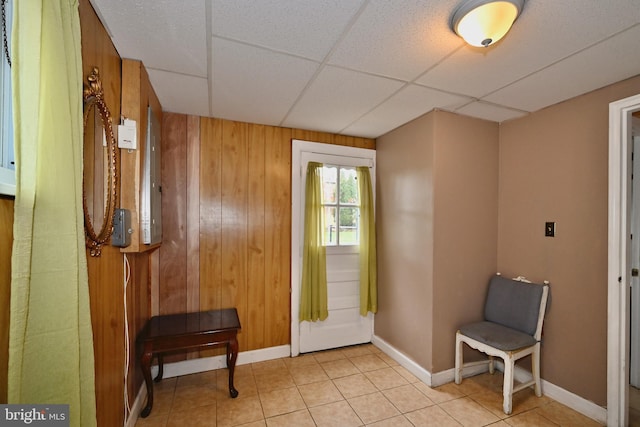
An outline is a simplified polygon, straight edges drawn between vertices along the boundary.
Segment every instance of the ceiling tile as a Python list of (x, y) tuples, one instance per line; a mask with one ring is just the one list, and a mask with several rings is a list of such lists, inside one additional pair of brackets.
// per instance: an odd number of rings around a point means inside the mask
[(453, 50), (462, 46), (463, 41), (448, 29), (450, 14), (458, 1), (452, 0), (434, 0), (430, 1), (418, 0), (405, 1), (371, 0), (355, 24), (330, 57), (329, 63), (353, 69), (410, 81), (438, 62)]
[(212, 10), (212, 35), (253, 44), (319, 61), (323, 60), (334, 44), (345, 30), (346, 26), (362, 5), (363, 0), (316, 0), (312, 1), (250, 0), (214, 0)]
[(161, 70), (147, 69), (151, 83), (158, 97), (164, 111), (203, 116), (209, 116), (208, 91), (208, 86), (207, 79), (179, 74), (168, 72)]
[(497, 122), (499, 123), (503, 121), (525, 116), (527, 112), (515, 110), (480, 101), (473, 102), (458, 109), (455, 112), (460, 114)]
[(108, 23), (108, 27), (112, 34), (113, 42), (121, 57), (141, 60), (147, 68), (153, 68), (201, 77), (207, 77), (206, 17), (204, 1), (186, 1), (179, 4), (172, 0), (156, 0), (152, 1), (138, 0), (91, 0), (99, 9), (100, 14)]
[(448, 110), (453, 110), (473, 100), (472, 99), (446, 93), (416, 85), (408, 85), (375, 109), (347, 127), (343, 133), (375, 138), (420, 116), (436, 108)]
[(338, 132), (375, 107), (403, 86), (402, 82), (334, 67), (326, 66), (322, 70), (288, 116), (284, 122), (284, 126), (305, 129), (320, 130), (328, 132)]
[(523, 110), (534, 111), (607, 85), (637, 75), (640, 71), (640, 57), (637, 53), (638, 45), (640, 38), (640, 24), (630, 29), (597, 45), (585, 50), (510, 85), (484, 98), (489, 101), (506, 105)]
[(507, 120), (640, 73), (637, 45), (640, 14), (639, 0), (529, 0), (508, 36), (490, 49), (470, 48), (448, 28), (451, 14), (463, 0), (90, 0), (112, 37), (120, 56), (141, 60), (148, 69), (154, 88), (167, 111), (365, 136), (380, 135), (436, 107), (494, 121)]
[(213, 38), (213, 62), (212, 109), (211, 114), (215, 117), (273, 125), (279, 124), (283, 119), (319, 66), (316, 62), (284, 54), (280, 54), (252, 46), (223, 39)]
[(418, 83), (431, 87), (475, 97), (481, 97), (501, 88), (516, 80), (545, 67), (636, 23), (640, 21), (640, 8), (637, 1), (629, 0), (602, 1), (566, 0), (538, 0), (526, 2), (523, 12), (505, 38), (490, 48), (474, 48), (466, 45), (418, 79)]

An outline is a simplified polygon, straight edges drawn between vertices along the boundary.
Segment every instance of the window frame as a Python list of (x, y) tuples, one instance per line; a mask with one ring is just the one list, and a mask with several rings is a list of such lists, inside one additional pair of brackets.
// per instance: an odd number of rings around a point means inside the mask
[[(342, 244), (340, 241), (340, 208), (358, 208), (358, 223), (359, 221), (359, 215), (361, 204), (360, 195), (358, 194), (358, 203), (344, 203), (340, 201), (341, 174), (341, 170), (346, 169), (353, 170), (357, 177), (356, 166), (346, 165), (339, 165), (328, 163), (323, 163), (323, 168), (336, 168), (336, 199), (335, 203), (324, 203), (324, 190), (323, 193), (323, 200), (322, 204), (323, 208), (330, 207), (334, 207), (336, 210), (337, 225), (336, 244), (326, 244), (324, 245), (327, 249), (332, 248), (344, 248), (348, 247), (359, 246), (359, 239), (356, 243)], [(359, 187), (357, 189), (358, 193), (359, 193)]]

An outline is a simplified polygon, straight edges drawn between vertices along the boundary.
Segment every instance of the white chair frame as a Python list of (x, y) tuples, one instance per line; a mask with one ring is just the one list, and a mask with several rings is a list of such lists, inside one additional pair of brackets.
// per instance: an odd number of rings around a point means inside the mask
[[(540, 381), (540, 342), (549, 289), (549, 282), (545, 280), (541, 299), (537, 327), (534, 336), (537, 344), (512, 351), (503, 351), (464, 335), (458, 330), (456, 334), (455, 368), (454, 375), (456, 384), (461, 384), (463, 368), (485, 364), (489, 364), (489, 371), (492, 375), (495, 369), (494, 364), (494, 357), (499, 357), (504, 361), (503, 406), (504, 413), (508, 415), (512, 414), (512, 394), (533, 385), (536, 396), (541, 397), (542, 393)], [(513, 387), (515, 361), (532, 354), (532, 380)], [(463, 364), (463, 343), (488, 355), (488, 360)]]

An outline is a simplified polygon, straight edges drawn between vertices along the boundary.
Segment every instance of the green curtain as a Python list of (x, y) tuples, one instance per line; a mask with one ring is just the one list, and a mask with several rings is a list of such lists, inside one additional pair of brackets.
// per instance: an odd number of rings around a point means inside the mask
[(368, 312), (377, 313), (377, 274), (375, 218), (374, 217), (375, 210), (371, 180), (369, 168), (365, 166), (363, 167), (357, 167), (357, 177), (361, 201), (360, 214), (360, 314), (365, 317)]
[(305, 192), (305, 209), (303, 259), (299, 321), (310, 321), (325, 320), (328, 316), (326, 266), (326, 248), (323, 241), (324, 227), (322, 200), (322, 164), (315, 162), (308, 162)]
[(96, 426), (93, 343), (90, 314), (86, 255), (84, 245), (82, 194), (83, 107), (80, 26), (77, 0), (29, 0), (14, 2), (12, 42), (12, 72), (16, 170), (16, 189), (11, 294), (8, 397), (9, 403), (41, 403), (70, 404), (70, 426)]

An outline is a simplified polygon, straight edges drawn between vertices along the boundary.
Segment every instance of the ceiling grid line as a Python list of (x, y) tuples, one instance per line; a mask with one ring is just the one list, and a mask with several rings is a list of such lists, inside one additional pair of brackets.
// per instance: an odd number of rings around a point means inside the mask
[(310, 1), (280, 0), (90, 0), (121, 57), (142, 60), (164, 111), (362, 137), (376, 138), (434, 109), (443, 110), (501, 123), (619, 81), (640, 75), (640, 57), (634, 55), (640, 35), (640, 10), (634, 0), (609, 0), (604, 2), (577, 0), (525, 0), (525, 8), (503, 40), (486, 48), (470, 48), (451, 30), (451, 17), (458, 0), (316, 0)]
[(365, 0), (354, 15), (349, 21), (337, 41), (336, 41), (320, 63), (312, 77), (309, 80), (285, 114), (278, 125), (283, 126), (289, 116), (304, 95), (313, 84), (324, 67), (326, 66), (329, 59), (333, 54), (335, 50), (340, 43), (349, 32), (357, 20), (369, 4), (369, 0)]

